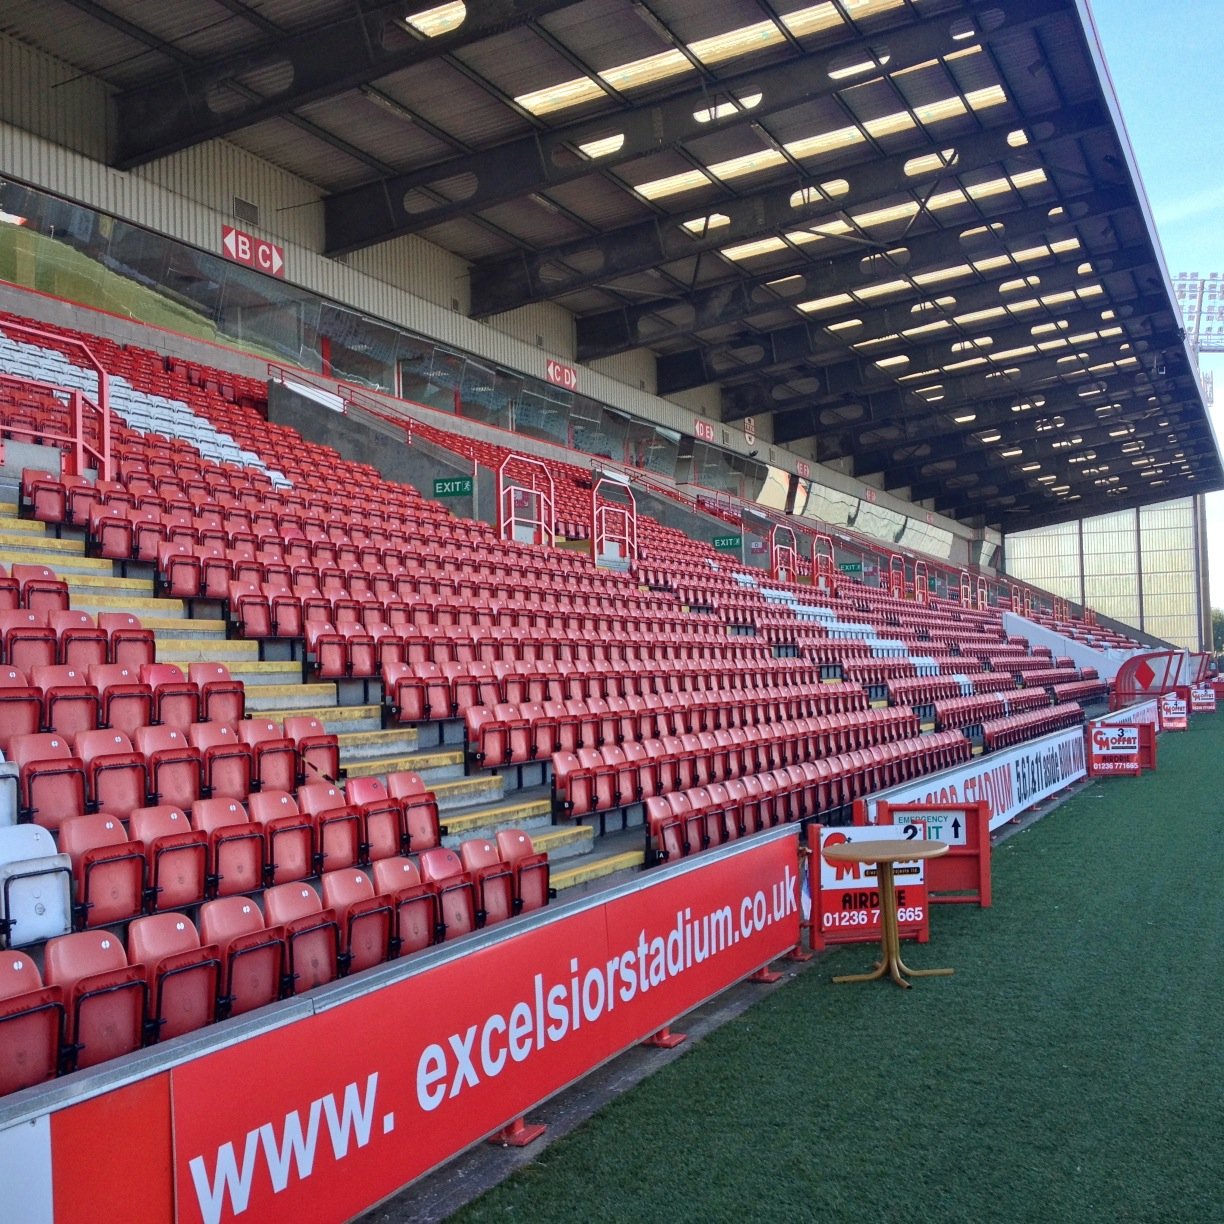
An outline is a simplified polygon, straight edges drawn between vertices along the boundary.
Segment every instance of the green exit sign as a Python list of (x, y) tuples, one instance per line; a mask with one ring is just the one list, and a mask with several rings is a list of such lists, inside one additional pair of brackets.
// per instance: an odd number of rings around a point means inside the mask
[(841, 572), (851, 575), (861, 575), (863, 566), (861, 562), (839, 562), (838, 567)]
[(434, 498), (471, 496), (473, 492), (473, 477), (467, 477), (443, 479), (435, 479), (433, 483), (433, 494)]
[(741, 549), (742, 545), (742, 535), (727, 535), (714, 537), (712, 541), (713, 546), (716, 550), (725, 551), (737, 551)]

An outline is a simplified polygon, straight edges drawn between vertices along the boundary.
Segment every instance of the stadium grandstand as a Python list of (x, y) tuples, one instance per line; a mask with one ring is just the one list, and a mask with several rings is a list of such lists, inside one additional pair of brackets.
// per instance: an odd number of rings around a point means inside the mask
[[(683, 1014), (801, 948), (800, 839), (809, 825), (845, 825), (883, 799), (980, 798), (994, 829), (1083, 776), (1086, 720), (1204, 674), (1205, 568), (1199, 499), (1224, 481), (1199, 376), (1085, 0), (458, 0), (427, 6), (334, 0), (9, 0), (0, 13), (0, 1162), (21, 1221), (350, 1219), (480, 1142), (534, 1143), (531, 1109), (635, 1043), (674, 1046)], [(1095, 544), (1099, 519), (1157, 533), (1180, 576), (1132, 607), (1118, 593), (1137, 550)]]

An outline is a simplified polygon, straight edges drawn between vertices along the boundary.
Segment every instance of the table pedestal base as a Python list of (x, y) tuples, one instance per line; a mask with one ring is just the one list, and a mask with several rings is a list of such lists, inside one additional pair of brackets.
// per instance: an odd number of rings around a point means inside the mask
[(911, 969), (901, 960), (900, 943), (892, 862), (883, 861), (877, 864), (877, 879), (881, 901), (881, 956), (870, 973), (834, 976), (832, 982), (839, 983), (873, 981), (889, 976), (897, 985), (909, 989), (911, 984), (906, 977), (951, 976), (954, 971), (948, 968), (930, 969)]

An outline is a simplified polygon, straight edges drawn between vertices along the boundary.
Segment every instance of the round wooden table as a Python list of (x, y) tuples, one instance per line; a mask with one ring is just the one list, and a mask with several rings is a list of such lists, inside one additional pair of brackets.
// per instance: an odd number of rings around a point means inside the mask
[(939, 857), (949, 851), (948, 844), (936, 841), (891, 839), (852, 841), (828, 846), (821, 852), (828, 861), (870, 864), (876, 865), (881, 908), (881, 958), (870, 973), (835, 976), (832, 980), (836, 983), (880, 980), (887, 974), (900, 986), (910, 988), (909, 976), (947, 976), (953, 973), (952, 969), (911, 969), (901, 960), (900, 943), (894, 882), (894, 863)]

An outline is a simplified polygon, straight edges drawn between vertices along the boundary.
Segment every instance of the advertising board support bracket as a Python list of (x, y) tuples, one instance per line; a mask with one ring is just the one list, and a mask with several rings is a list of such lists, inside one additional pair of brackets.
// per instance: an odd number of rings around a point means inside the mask
[(664, 1049), (672, 1049), (683, 1043), (687, 1038), (687, 1034), (672, 1033), (669, 1026), (665, 1026), (654, 1034), (646, 1039), (641, 1044), (645, 1047)]
[(764, 966), (751, 975), (746, 979), (748, 982), (762, 984), (772, 984), (780, 981), (783, 976), (781, 972), (772, 970)]
[(490, 1138), (489, 1143), (506, 1147), (525, 1147), (539, 1138), (547, 1131), (547, 1125), (538, 1123), (528, 1123), (525, 1118), (520, 1116)]

